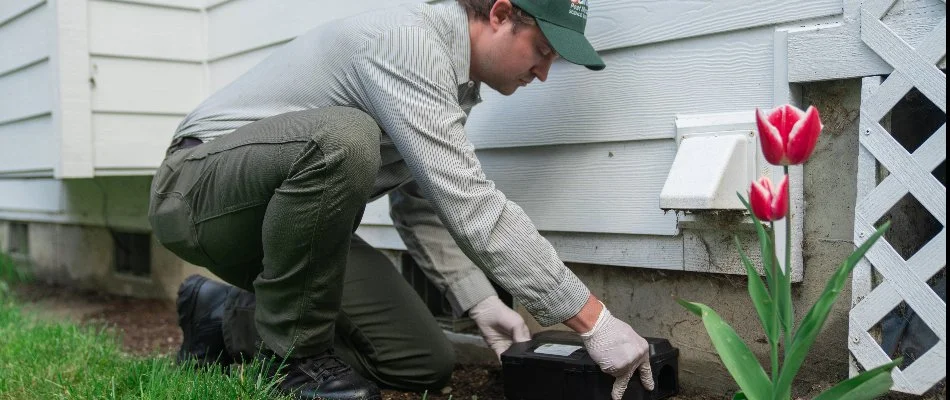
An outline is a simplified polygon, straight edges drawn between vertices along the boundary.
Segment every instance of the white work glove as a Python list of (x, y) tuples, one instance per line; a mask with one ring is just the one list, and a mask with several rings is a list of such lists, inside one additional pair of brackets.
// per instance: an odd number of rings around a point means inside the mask
[(530, 340), (530, 332), (521, 316), (502, 302), (497, 296), (491, 296), (481, 301), (469, 310), (469, 316), (474, 320), (487, 344), (496, 354), (499, 359), (502, 353), (510, 347), (513, 342), (522, 342)]
[(640, 379), (644, 387), (648, 390), (653, 390), (654, 384), (649, 358), (649, 343), (639, 335), (626, 323), (612, 316), (605, 306), (591, 331), (581, 334), (585, 347), (592, 358), (603, 371), (615, 377), (615, 380), (611, 394), (612, 400), (620, 400), (625, 392), (628, 382), (636, 371), (640, 370)]

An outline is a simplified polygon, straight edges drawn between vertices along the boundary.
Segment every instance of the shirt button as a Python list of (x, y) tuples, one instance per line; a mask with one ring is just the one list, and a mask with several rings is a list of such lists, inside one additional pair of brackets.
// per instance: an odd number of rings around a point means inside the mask
[(473, 87), (475, 83), (474, 81), (470, 81), (467, 83), (468, 87)]

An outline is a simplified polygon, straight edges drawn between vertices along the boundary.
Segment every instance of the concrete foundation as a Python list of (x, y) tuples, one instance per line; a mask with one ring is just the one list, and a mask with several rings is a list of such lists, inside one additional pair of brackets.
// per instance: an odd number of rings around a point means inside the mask
[[(174, 299), (179, 285), (186, 275), (201, 273), (202, 269), (182, 261), (153, 239), (150, 246), (151, 276), (137, 276), (116, 272), (114, 268), (114, 242), (109, 230), (102, 227), (42, 223), (31, 222), (29, 226), (29, 255), (24, 268), (32, 279), (47, 283), (73, 286), (82, 289), (105, 291), (111, 293), (136, 297)], [(0, 232), (6, 232), (10, 223), (0, 223)], [(0, 241), (6, 242), (1, 236)]]

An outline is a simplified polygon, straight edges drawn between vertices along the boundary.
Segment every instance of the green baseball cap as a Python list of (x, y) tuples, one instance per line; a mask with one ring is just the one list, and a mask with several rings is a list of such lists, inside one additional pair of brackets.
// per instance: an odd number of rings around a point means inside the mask
[(576, 64), (583, 65), (592, 70), (601, 70), (605, 68), (604, 62), (584, 35), (587, 20), (588, 8), (588, 0), (509, 0), (513, 4), (535, 18), (542, 32), (558, 54), (566, 60)]

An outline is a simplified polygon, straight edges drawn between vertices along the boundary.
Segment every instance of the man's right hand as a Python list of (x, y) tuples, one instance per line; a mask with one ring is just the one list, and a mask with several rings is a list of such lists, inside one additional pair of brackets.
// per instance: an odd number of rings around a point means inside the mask
[(630, 325), (612, 316), (605, 306), (603, 307), (593, 327), (590, 331), (581, 334), (585, 347), (592, 358), (602, 370), (616, 378), (613, 387), (611, 394), (613, 400), (620, 400), (623, 396), (628, 382), (639, 368), (640, 381), (647, 390), (653, 390), (654, 384), (650, 362), (649, 346), (648, 342), (634, 331)]

